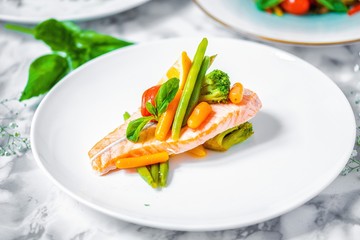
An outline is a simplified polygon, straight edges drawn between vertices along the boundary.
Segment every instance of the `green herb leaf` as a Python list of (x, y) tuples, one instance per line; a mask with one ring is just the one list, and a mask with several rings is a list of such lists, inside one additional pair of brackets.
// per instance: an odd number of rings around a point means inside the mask
[(35, 28), (35, 35), (34, 33), (35, 38), (43, 41), (54, 51), (58, 51), (71, 52), (76, 47), (75, 36), (78, 32), (72, 27), (68, 27), (68, 25), (58, 21), (54, 19), (50, 19), (38, 24)]
[(77, 43), (89, 49), (89, 55), (92, 59), (101, 55), (117, 49), (120, 48), (127, 46), (134, 44), (133, 43), (125, 41), (115, 38), (111, 36), (100, 34), (94, 31), (88, 30), (83, 30), (78, 34), (76, 39)]
[(340, 0), (318, 0), (316, 1), (330, 10), (336, 12), (347, 12), (348, 10), (347, 6)]
[(31, 64), (29, 72), (29, 76), (27, 84), (19, 100), (22, 101), (38, 95), (43, 94), (50, 90), (64, 75), (66, 75), (69, 69), (68, 62), (65, 58), (56, 54), (46, 55), (42, 56), (37, 59)]
[(33, 62), (31, 66), (28, 82), (21, 98), (23, 100), (39, 95), (48, 91), (58, 81), (69, 72), (75, 69), (88, 61), (105, 53), (133, 44), (133, 43), (125, 41), (106, 35), (100, 34), (94, 31), (87, 30), (83, 30), (73, 23), (67, 21), (61, 22), (54, 19), (49, 19), (40, 23), (34, 28), (30, 28), (9, 24), (4, 25), (8, 29), (34, 35), (35, 38), (44, 41), (54, 52), (54, 54), (43, 56)]
[(128, 120), (131, 116), (128, 112), (125, 112), (123, 115), (123, 117), (124, 121)]
[(157, 110), (157, 114), (159, 115), (165, 112), (169, 104), (174, 98), (179, 88), (179, 82), (180, 82), (178, 78), (173, 78), (162, 84), (155, 98), (155, 101)]
[(136, 142), (139, 140), (141, 130), (143, 129), (148, 122), (154, 119), (153, 115), (148, 117), (142, 117), (138, 119), (134, 120), (129, 123), (126, 131), (126, 135), (127, 139), (131, 141)]
[(268, 9), (269, 8), (273, 7), (281, 3), (284, 0), (256, 0), (256, 5), (259, 9), (264, 10)]
[(156, 117), (157, 117), (157, 111), (155, 107), (149, 102), (146, 102), (146, 108), (149, 113)]

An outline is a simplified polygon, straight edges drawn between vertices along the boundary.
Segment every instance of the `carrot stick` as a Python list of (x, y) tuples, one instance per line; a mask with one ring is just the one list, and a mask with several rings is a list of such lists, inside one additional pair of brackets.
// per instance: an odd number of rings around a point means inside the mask
[(170, 129), (173, 122), (174, 117), (182, 94), (182, 90), (179, 90), (174, 98), (170, 103), (168, 106), (167, 110), (161, 115), (156, 127), (155, 136), (156, 140), (164, 141)]
[(124, 169), (128, 168), (132, 168), (149, 165), (168, 161), (169, 157), (168, 153), (166, 152), (161, 152), (159, 153), (151, 154), (138, 157), (120, 158), (115, 158), (114, 160), (117, 168)]

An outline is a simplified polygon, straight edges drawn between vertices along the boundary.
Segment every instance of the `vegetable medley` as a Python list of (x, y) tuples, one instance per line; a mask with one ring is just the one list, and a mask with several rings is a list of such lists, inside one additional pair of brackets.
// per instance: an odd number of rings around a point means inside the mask
[[(216, 56), (205, 56), (208, 41), (205, 37), (199, 45), (192, 62), (187, 56), (186, 52), (183, 52), (181, 56), (160, 83), (145, 90), (142, 95), (140, 112), (142, 117), (129, 121), (126, 132), (126, 138), (134, 143), (141, 142), (141, 133), (148, 127), (156, 124), (155, 137), (158, 141), (165, 141), (170, 138), (175, 142), (180, 139), (183, 127), (187, 127), (196, 131), (203, 123), (211, 118), (212, 108), (212, 104), (224, 104), (228, 103), (239, 104), (243, 98), (244, 89), (242, 84), (238, 82), (231, 87), (230, 79), (227, 73), (217, 69), (207, 72)], [(116, 161), (116, 168), (137, 168), (137, 171), (148, 184), (154, 188), (166, 186), (166, 180), (169, 169), (169, 155), (166, 151), (158, 153), (136, 157), (124, 158)], [(246, 122), (238, 126), (231, 128), (187, 152), (198, 157), (203, 157), (207, 154), (205, 148), (217, 151), (227, 151), (231, 146), (243, 142), (253, 134), (252, 123)], [(124, 118), (130, 118), (129, 114), (125, 113)]]
[(254, 0), (258, 8), (269, 13), (272, 13), (278, 16), (282, 16), (284, 12), (296, 15), (302, 15), (310, 13), (323, 14), (329, 12), (347, 13), (348, 15), (352, 15), (360, 11), (360, 0)]

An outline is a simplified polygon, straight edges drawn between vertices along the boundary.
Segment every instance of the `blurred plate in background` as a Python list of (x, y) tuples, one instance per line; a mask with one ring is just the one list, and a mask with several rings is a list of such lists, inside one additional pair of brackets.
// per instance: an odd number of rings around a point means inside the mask
[(71, 20), (75, 21), (82, 20), (89, 20), (107, 16), (127, 10), (140, 5), (150, 0), (73, 0), (18, 0), (16, 1), (0, 1), (0, 20), (13, 22), (35, 24), (40, 22), (49, 18), (55, 18), (59, 20)]
[(343, 44), (360, 40), (360, 33), (359, 29), (360, 23), (360, 14), (356, 14), (351, 16), (341, 13), (329, 13), (321, 15), (310, 15), (298, 16), (289, 14), (285, 14), (281, 17), (258, 10), (253, 0), (194, 0), (195, 3), (209, 16), (216, 21), (229, 28), (246, 36), (259, 38), (265, 40), (294, 44), (313, 45)]

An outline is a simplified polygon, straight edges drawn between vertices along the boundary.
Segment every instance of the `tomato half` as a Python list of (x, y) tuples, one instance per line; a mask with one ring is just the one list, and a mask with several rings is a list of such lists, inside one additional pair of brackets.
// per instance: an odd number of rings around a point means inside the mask
[(150, 116), (151, 114), (147, 111), (146, 107), (146, 103), (149, 102), (154, 106), (155, 106), (155, 98), (158, 91), (161, 85), (157, 85), (150, 88), (145, 91), (144, 92), (142, 96), (141, 112), (142, 116)]
[(297, 15), (301, 15), (305, 14), (309, 11), (310, 7), (310, 0), (284, 0), (280, 5), (286, 12)]

